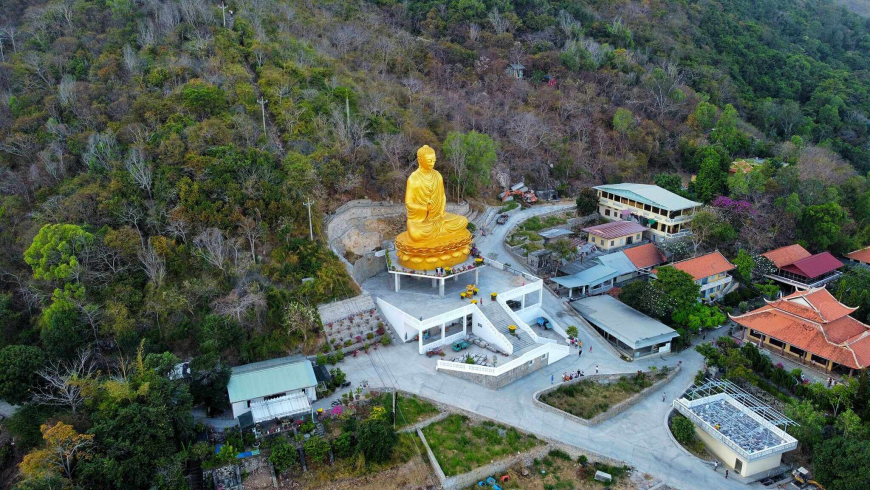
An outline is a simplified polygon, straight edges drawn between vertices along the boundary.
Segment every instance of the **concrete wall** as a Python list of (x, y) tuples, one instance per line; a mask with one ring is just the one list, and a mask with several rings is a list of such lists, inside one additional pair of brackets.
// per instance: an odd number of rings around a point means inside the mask
[(479, 308), (476, 308), (472, 314), (472, 325), (468, 325), (468, 331), (492, 345), (505, 355), (509, 355), (513, 353), (513, 345), (502, 333), (497, 330)]
[(461, 372), (449, 370), (441, 370), (440, 372), (472, 382), (490, 389), (496, 390), (549, 365), (548, 359), (550, 354), (544, 353), (536, 358), (500, 375), (496, 376), (475, 373)]
[(592, 375), (585, 376), (566, 382), (562, 382), (536, 392), (533, 396), (533, 402), (536, 406), (586, 426), (596, 425), (623, 412), (654, 392), (661, 386), (672, 380), (680, 370), (680, 365), (669, 369), (669, 374), (664, 378), (658, 381), (648, 388), (628, 399), (612, 407), (605, 412), (597, 415), (591, 419), (584, 419), (558, 409), (540, 401), (540, 397), (564, 385), (575, 384), (587, 380), (608, 383), (617, 381), (622, 377), (636, 375), (636, 373), (627, 373)]
[(782, 453), (778, 453), (765, 458), (749, 462), (742, 458), (734, 451), (726, 445), (709, 434), (697, 426), (695, 426), (695, 433), (709, 451), (713, 453), (729, 467), (735, 470), (737, 459), (742, 462), (741, 476), (747, 477), (779, 467), (781, 462)]
[(366, 280), (374, 276), (383, 271), (387, 271), (387, 264), (386, 255), (378, 257), (374, 252), (369, 252), (354, 262), (351, 273), (354, 280), (360, 285)]
[(417, 330), (408, 325), (406, 321), (409, 316), (407, 313), (379, 298), (377, 298), (377, 304), (390, 326), (396, 331), (399, 341), (404, 342), (408, 342), (413, 341), (414, 336), (418, 334)]

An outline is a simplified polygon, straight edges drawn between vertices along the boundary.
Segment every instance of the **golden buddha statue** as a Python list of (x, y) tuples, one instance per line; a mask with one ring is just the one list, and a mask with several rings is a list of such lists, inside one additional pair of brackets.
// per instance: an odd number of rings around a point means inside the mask
[(430, 270), (440, 267), (448, 267), (464, 262), (469, 255), (473, 237), (467, 228), (468, 220), (464, 217), (446, 212), (446, 198), (442, 176), (434, 167), (436, 159), (435, 151), (425, 144), (417, 153), (419, 168), (410, 175), (407, 181), (405, 200), (407, 212), (407, 230), (396, 237), (395, 243), (400, 264), (405, 267), (421, 270)]

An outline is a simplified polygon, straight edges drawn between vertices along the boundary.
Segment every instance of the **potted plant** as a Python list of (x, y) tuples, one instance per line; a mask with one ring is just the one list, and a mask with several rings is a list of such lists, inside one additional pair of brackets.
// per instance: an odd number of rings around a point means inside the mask
[(510, 334), (515, 335), (516, 335), (516, 331), (517, 327), (516, 325), (509, 325), (508, 327)]
[(495, 302), (498, 294), (497, 292), (492, 292), (491, 295), (491, 300)]

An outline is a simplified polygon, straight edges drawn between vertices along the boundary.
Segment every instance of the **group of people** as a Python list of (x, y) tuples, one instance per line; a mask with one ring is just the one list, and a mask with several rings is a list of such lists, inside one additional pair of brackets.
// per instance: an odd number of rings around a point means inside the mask
[[(569, 345), (574, 346), (578, 348), (578, 357), (582, 356), (583, 350), (583, 342), (578, 339), (573, 338), (569, 338)], [(592, 346), (590, 346), (589, 349), (590, 353), (592, 350)]]
[(563, 375), (563, 381), (568, 381), (581, 377), (585, 375), (583, 371), (579, 369), (575, 372), (564, 372)]

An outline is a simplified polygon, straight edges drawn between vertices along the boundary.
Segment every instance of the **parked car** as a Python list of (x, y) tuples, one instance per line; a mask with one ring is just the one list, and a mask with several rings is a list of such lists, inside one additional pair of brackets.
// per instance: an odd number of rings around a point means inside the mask
[(471, 344), (467, 341), (461, 341), (456, 342), (452, 345), (452, 349), (457, 352), (468, 348)]
[(542, 328), (547, 329), (552, 329), (552, 327), (550, 323), (547, 319), (543, 317), (539, 317), (537, 320), (537, 324)]
[(515, 300), (508, 300), (506, 303), (508, 307), (512, 309), (513, 310), (517, 310), (521, 308), (523, 304), (519, 301)]
[(508, 221), (509, 217), (509, 215), (507, 214), (502, 214), (497, 218), (496, 223), (500, 225), (503, 224), (504, 224)]

